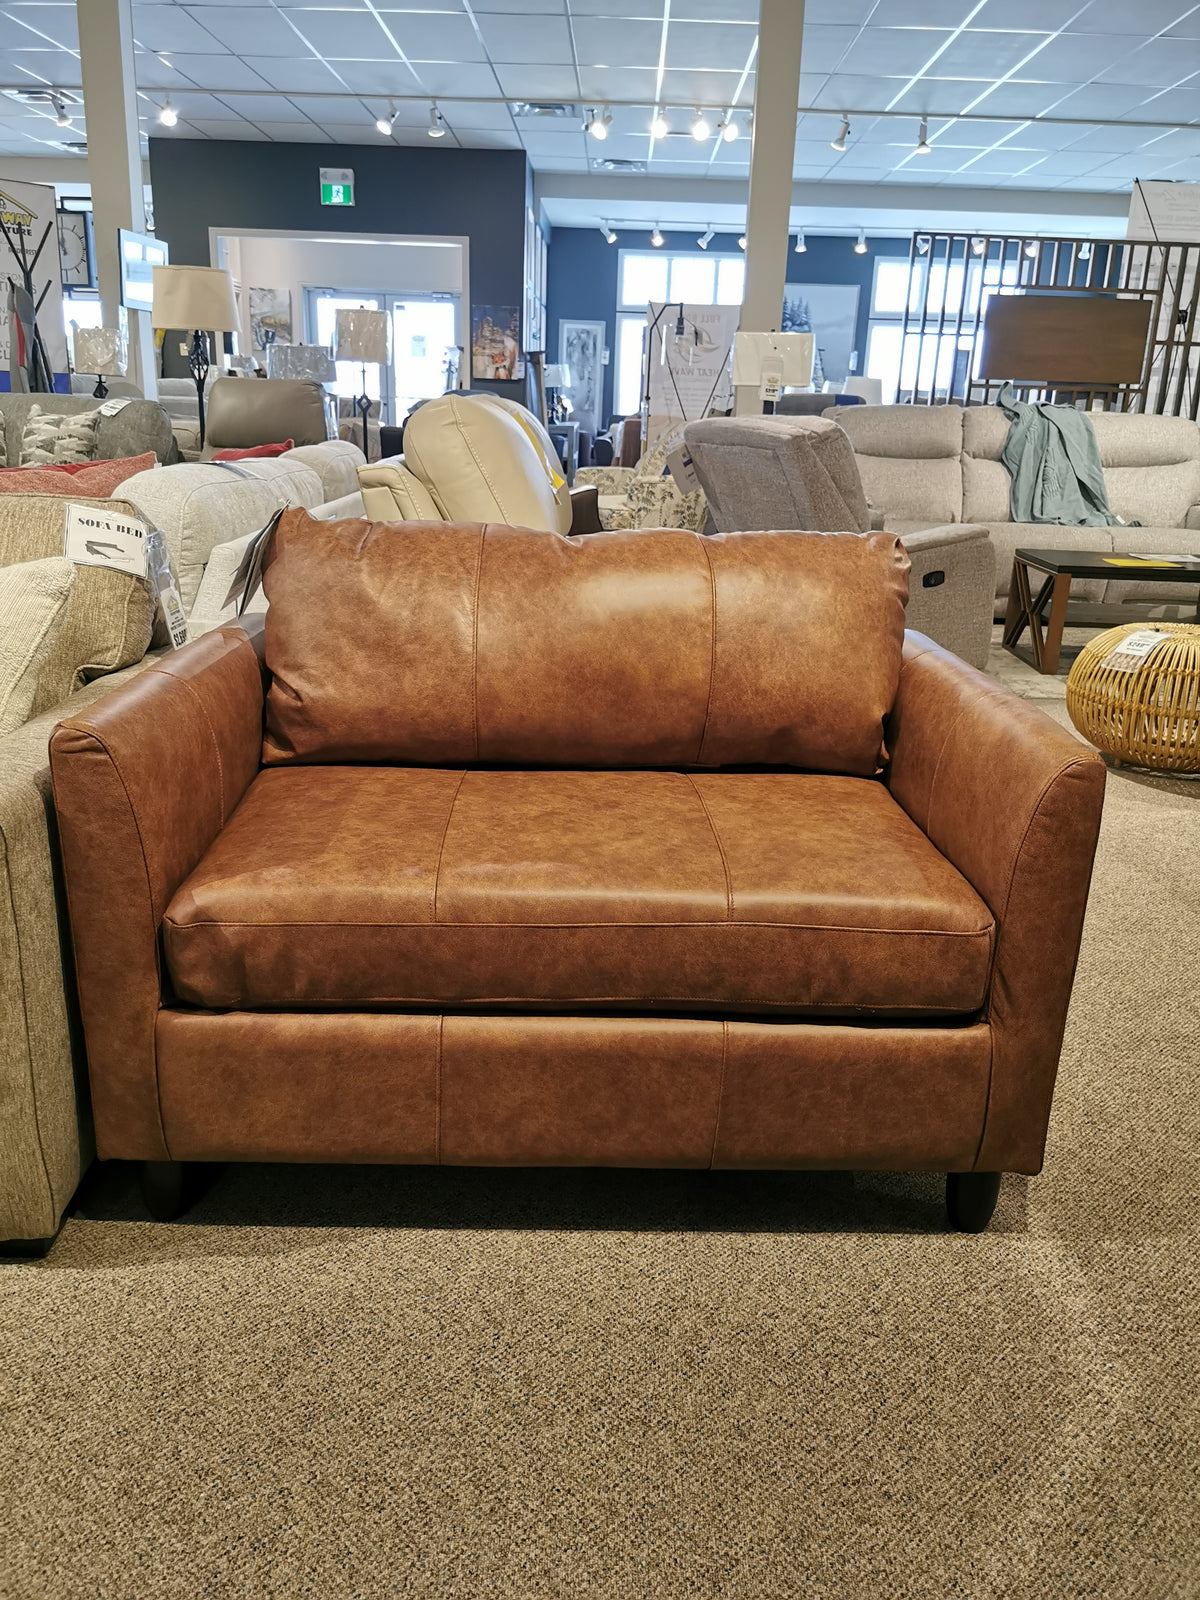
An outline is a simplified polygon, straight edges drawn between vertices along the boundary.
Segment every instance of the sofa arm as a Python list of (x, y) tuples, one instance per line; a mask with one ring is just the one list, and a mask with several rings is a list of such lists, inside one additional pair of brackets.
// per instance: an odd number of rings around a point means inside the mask
[(595, 487), (599, 495), (610, 496), (627, 493), (636, 475), (635, 469), (627, 467), (611, 466), (607, 467), (583, 468), (576, 471), (574, 482), (577, 487)]
[(1200, 505), (1190, 507), (1186, 514), (1184, 526), (1189, 530), (1200, 529)]
[(992, 910), (998, 929), (986, 1014), (993, 1036), (991, 1084), (976, 1170), (1035, 1173), (1040, 1169), (1055, 1077), (1077, 957), (1102, 807), (1106, 771), (1102, 759), (1033, 706), (916, 633), (906, 637), (900, 687), (887, 734), (891, 758), (886, 779), (893, 795), (934, 844), (968, 880)]
[(259, 769), (262, 741), (263, 680), (259, 656), (250, 627), (226, 625), (147, 670), (126, 686), (59, 724), (50, 741), (50, 760), (100, 1156), (169, 1160), (159, 1112), (155, 1058), (155, 1022), (163, 998), (158, 933), (168, 901), (211, 844)]
[(585, 485), (571, 489), (572, 524), (570, 531), (572, 535), (597, 533), (603, 531), (603, 525), (600, 513), (598, 492), (595, 486)]
[(375, 521), (418, 520), (442, 520), (442, 513), (426, 485), (405, 467), (402, 456), (362, 465), (358, 470), (358, 480), (367, 517)]

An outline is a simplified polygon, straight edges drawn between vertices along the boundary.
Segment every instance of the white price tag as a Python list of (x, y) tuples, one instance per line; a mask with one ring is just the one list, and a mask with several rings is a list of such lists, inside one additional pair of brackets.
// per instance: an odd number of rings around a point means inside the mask
[(188, 625), (171, 567), (169, 554), (163, 534), (155, 525), (149, 531), (147, 546), (149, 577), (156, 596), (160, 612), (167, 630), (171, 647), (177, 649), (188, 642)]
[(99, 407), (100, 414), (107, 417), (116, 415), (131, 403), (131, 397), (112, 397)]
[(778, 400), (781, 391), (783, 379), (783, 362), (780, 360), (764, 362), (761, 371), (759, 391), (759, 398), (764, 401), (774, 402)]
[(147, 575), (146, 526), (138, 519), (96, 507), (67, 504), (64, 549), (66, 558), (78, 564), (113, 568), (144, 579)]
[(1142, 665), (1157, 646), (1169, 640), (1173, 636), (1151, 629), (1144, 629), (1132, 633), (1121, 640), (1102, 662), (1102, 668), (1126, 672), (1132, 672)]

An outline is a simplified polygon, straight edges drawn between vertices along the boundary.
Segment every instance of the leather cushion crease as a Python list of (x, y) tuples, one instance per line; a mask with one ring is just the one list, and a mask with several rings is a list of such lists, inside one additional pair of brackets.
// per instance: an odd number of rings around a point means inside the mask
[(883, 722), (895, 699), (900, 669), (909, 560), (893, 534), (736, 533), (707, 538), (682, 530), (641, 530), (574, 537), (488, 524), (320, 522), (294, 509), (280, 518), (263, 583), (269, 601), (264, 659), (270, 672), (263, 763), (399, 762), (431, 766), (490, 763), (610, 768), (716, 767), (759, 764), (867, 776), (881, 766)]
[(174, 990), (185, 1001), (209, 1008), (478, 1004), (816, 1009), (932, 1015), (978, 1012), (984, 1001), (995, 927), (989, 909), (878, 781), (793, 773), (731, 773), (466, 771), (353, 766), (272, 768), (256, 777), (235, 814), (167, 907), (162, 938)]

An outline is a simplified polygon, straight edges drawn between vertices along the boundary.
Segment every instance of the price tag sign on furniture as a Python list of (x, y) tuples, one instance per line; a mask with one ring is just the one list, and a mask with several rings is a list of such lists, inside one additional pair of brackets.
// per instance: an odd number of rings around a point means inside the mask
[(779, 398), (783, 382), (783, 363), (781, 359), (764, 361), (761, 371), (759, 390), (759, 398), (764, 401), (776, 402)]
[(147, 575), (146, 528), (140, 520), (96, 507), (67, 504), (63, 555), (74, 563), (112, 568), (144, 579)]
[(354, 194), (354, 173), (352, 169), (319, 168), (321, 205), (326, 206), (351, 206), (355, 205)]
[(1171, 639), (1172, 635), (1154, 630), (1140, 630), (1126, 636), (1104, 660), (1102, 668), (1122, 672), (1132, 672), (1142, 666), (1152, 652), (1161, 644)]

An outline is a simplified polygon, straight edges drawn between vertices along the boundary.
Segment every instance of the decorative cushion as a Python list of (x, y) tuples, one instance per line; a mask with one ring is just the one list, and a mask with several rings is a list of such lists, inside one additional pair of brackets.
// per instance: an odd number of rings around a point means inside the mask
[(265, 444), (248, 448), (228, 448), (215, 450), (210, 459), (218, 461), (236, 461), (245, 459), (277, 457), (294, 448), (294, 441), (290, 439), (279, 443)]
[(46, 412), (35, 403), (31, 408), (22, 436), (21, 466), (70, 463), (85, 463), (95, 459), (97, 432), (100, 418), (99, 408), (87, 412), (72, 414)]
[[(34, 715), (54, 707), (91, 679), (139, 662), (151, 642), (155, 604), (148, 581), (108, 568), (79, 566), (61, 630), (39, 675), (32, 711)], [(43, 495), (0, 495), (0, 566), (62, 556), (65, 526), (65, 503), (62, 498)], [(125, 500), (78, 497), (71, 503), (96, 506), (136, 517), (137, 509)]]
[(112, 461), (92, 461), (0, 469), (0, 494), (31, 494), (67, 497), (109, 498), (125, 479), (155, 466), (158, 460), (152, 450), (143, 454)]
[(486, 762), (593, 767), (714, 767), (750, 763), (872, 776), (880, 764), (884, 722), (898, 687), (909, 561), (896, 538), (886, 534), (740, 533), (711, 537), (671, 530), (600, 533), (581, 539), (493, 524), (318, 522), (302, 511), (286, 511), (278, 524), (265, 565), (265, 659), (272, 676), (266, 707), (265, 763), (382, 761), (434, 765)]
[(61, 557), (23, 563), (0, 569), (0, 735), (14, 731), (28, 720), (34, 701), (39, 676), (63, 624), (76, 573), (72, 563)]

